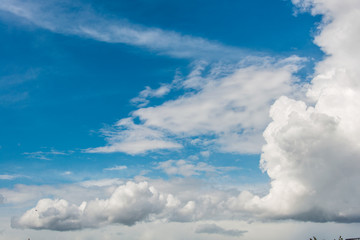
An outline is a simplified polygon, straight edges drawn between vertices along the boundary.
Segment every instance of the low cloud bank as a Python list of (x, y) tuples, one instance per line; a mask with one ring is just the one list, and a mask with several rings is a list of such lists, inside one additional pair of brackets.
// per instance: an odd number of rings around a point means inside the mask
[(155, 188), (144, 182), (139, 183), (129, 182), (118, 187), (108, 199), (96, 199), (88, 202), (84, 202), (78, 206), (63, 199), (41, 199), (34, 208), (27, 211), (22, 217), (13, 219), (11, 226), (17, 228), (50, 229), (52, 230), (63, 231), (98, 227), (107, 224), (114, 223), (118, 223), (130, 226), (134, 224), (138, 221), (142, 221), (149, 218), (153, 214), (157, 214), (161, 212), (171, 200), (170, 195), (166, 196), (157, 192)]
[(198, 226), (197, 227), (195, 231), (197, 233), (216, 234), (228, 236), (232, 236), (236, 237), (237, 236), (241, 236), (248, 231), (244, 231), (232, 229), (227, 230), (215, 224), (202, 224)]

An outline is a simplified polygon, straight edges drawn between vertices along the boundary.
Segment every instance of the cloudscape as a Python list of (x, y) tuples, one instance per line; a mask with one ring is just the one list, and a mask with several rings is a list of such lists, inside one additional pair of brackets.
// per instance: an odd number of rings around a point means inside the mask
[(308, 239), (313, 236), (325, 239), (360, 237), (359, 173), (360, 159), (360, 0), (315, 0), (193, 1), (138, 0), (134, 1), (64, 0), (0, 0), (0, 135), (0, 240), (21, 239), (175, 239), (300, 239)]

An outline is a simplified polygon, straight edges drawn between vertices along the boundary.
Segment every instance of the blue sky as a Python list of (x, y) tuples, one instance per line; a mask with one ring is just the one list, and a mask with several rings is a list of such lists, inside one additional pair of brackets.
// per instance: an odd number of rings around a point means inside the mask
[[(158, 239), (159, 234), (177, 239), (170, 231), (161, 230), (151, 233), (150, 229), (170, 228), (189, 230), (188, 239), (258, 239), (268, 232), (256, 229), (275, 229), (284, 225), (289, 229), (303, 229), (292, 234), (294, 240), (318, 234), (328, 239), (342, 231), (351, 235), (358, 226), (360, 211), (356, 202), (343, 199), (347, 194), (360, 194), (350, 182), (356, 182), (360, 150), (357, 144), (359, 128), (356, 123), (359, 117), (357, 77), (359, 73), (355, 64), (360, 60), (357, 39), (360, 34), (356, 26), (358, 2), (347, 0), (340, 9), (336, 0), (323, 0), (183, 1), (147, 0), (125, 1), (88, 1), (0, 0), (0, 209), (3, 213), (0, 224), (0, 240), (34, 236), (42, 240), (59, 230), (67, 238), (89, 239), (107, 229), (106, 239), (115, 239), (118, 233), (129, 239)], [(332, 224), (332, 232), (325, 231)], [(270, 239), (281, 237), (275, 234)]]
[[(177, 74), (186, 75), (191, 69), (193, 62), (205, 59), (181, 58), (164, 56), (155, 50), (134, 47), (126, 44), (106, 43), (69, 34), (61, 34), (37, 27), (18, 17), (3, 12), (1, 25), (2, 33), (2, 80), (4, 87), (1, 111), (2, 140), (1, 145), (1, 163), (7, 174), (32, 175), (45, 170), (76, 171), (82, 169), (84, 163), (92, 171), (107, 167), (123, 161), (127, 164), (135, 165), (145, 157), (145, 163), (153, 162), (152, 157), (142, 155), (140, 159), (133, 156), (119, 153), (93, 156), (80, 150), (104, 144), (104, 140), (99, 134), (99, 129), (129, 115), (136, 107), (129, 101), (147, 86), (154, 88), (172, 81)], [(316, 31), (315, 25), (321, 18), (303, 14), (294, 17), (293, 5), (286, 1), (276, 1), (271, 4), (267, 1), (258, 1), (248, 2), (236, 1), (229, 3), (194, 1), (187, 3), (161, 1), (151, 2), (147, 1), (131, 2), (95, 1), (78, 4), (90, 7), (99, 14), (106, 14), (117, 20), (126, 21), (146, 27), (157, 28), (206, 39), (256, 55), (290, 56), (295, 54), (320, 59), (321, 53), (312, 42), (312, 33)], [(181, 158), (194, 154), (196, 150), (184, 149), (179, 152), (169, 153), (164, 158)], [(64, 155), (49, 154), (50, 161), (45, 161), (37, 156), (23, 153), (52, 152), (68, 153)], [(154, 105), (176, 98), (182, 92), (176, 92), (159, 99), (154, 99)], [(230, 156), (220, 156), (229, 160), (249, 157), (231, 154)], [(226, 56), (219, 56), (219, 59), (206, 60), (211, 64), (221, 60), (226, 61)], [(271, 5), (273, 11), (269, 12), (262, 5)], [(230, 63), (241, 60), (242, 56), (237, 56)], [(312, 59), (306, 64), (312, 67)], [(66, 10), (72, 15), (71, 8)], [(257, 163), (251, 165), (256, 168)]]

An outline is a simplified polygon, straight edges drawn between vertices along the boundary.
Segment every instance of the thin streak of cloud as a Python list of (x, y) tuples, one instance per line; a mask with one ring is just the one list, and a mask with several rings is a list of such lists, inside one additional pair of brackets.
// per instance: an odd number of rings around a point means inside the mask
[(5, 94), (1, 94), (0, 97), (0, 105), (5, 106), (12, 105), (12, 104), (20, 102), (28, 98), (29, 94), (28, 92), (22, 92), (12, 91), (10, 92)]
[(0, 87), (1, 89), (5, 89), (10, 88), (14, 86), (17, 86), (24, 83), (35, 79), (38, 77), (39, 71), (38, 69), (30, 69), (25, 72), (26, 73), (18, 74), (14, 74), (3, 76), (0, 77)]
[(12, 180), (19, 177), (18, 175), (11, 175), (3, 174), (5, 175), (0, 175), (0, 180)]
[(85, 181), (79, 183), (80, 186), (87, 187), (104, 187), (118, 185), (123, 184), (123, 180), (116, 178), (112, 178), (110, 179), (91, 180)]
[(60, 151), (52, 149), (53, 150), (47, 151), (43, 151), (29, 152), (25, 152), (22, 154), (26, 155), (31, 158), (34, 158), (42, 160), (51, 160), (51, 157), (49, 156), (60, 155), (67, 155), (72, 153), (72, 151), (66, 151), (68, 152), (62, 151)]
[(232, 236), (237, 237), (235, 236), (240, 236), (244, 235), (247, 231), (232, 229), (227, 230), (215, 224), (200, 224), (202, 225), (198, 225), (195, 231), (197, 233), (215, 234), (228, 236)]
[(127, 169), (127, 166), (114, 166), (116, 167), (106, 168), (103, 170), (107, 171), (114, 171), (123, 170)]
[(200, 59), (217, 59), (225, 57), (228, 59), (239, 59), (244, 56), (245, 51), (238, 48), (226, 46), (219, 43), (202, 38), (185, 35), (172, 31), (168, 31), (157, 28), (151, 28), (135, 24), (132, 24), (127, 21), (107, 18), (97, 13), (88, 6), (82, 5), (77, 5), (68, 1), (52, 1), (34, 0), (30, 1), (20, 0), (0, 0), (0, 10), (15, 15), (32, 23), (39, 27), (44, 28), (50, 31), (63, 34), (74, 35), (93, 39), (99, 41), (113, 43), (120, 43), (149, 49), (162, 54), (178, 58)]
[(193, 163), (189, 161), (183, 160), (169, 160), (163, 162), (157, 163), (157, 165), (154, 169), (159, 169), (163, 171), (168, 175), (178, 175), (182, 176), (187, 177), (198, 175), (201, 175), (202, 173), (211, 174), (209, 173), (217, 174), (222, 173), (228, 171), (238, 170), (240, 168), (232, 167), (218, 167), (210, 165), (204, 162)]
[(19, 86), (23, 86), (24, 85), (28, 82), (34, 80), (38, 77), (39, 71), (40, 70), (34, 69), (30, 69), (23, 73), (12, 74), (0, 76), (0, 106), (5, 106), (13, 104), (19, 102), (23, 101), (28, 98), (30, 92), (22, 90), (19, 90)]

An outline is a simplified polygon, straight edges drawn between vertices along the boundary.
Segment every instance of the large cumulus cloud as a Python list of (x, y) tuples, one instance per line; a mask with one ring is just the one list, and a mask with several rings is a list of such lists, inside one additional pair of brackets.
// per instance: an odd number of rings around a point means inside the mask
[(320, 26), (320, 32), (314, 41), (327, 55), (324, 60), (318, 63), (315, 69), (315, 73), (307, 92), (305, 101), (301, 101), (282, 96), (271, 107), (270, 114), (272, 121), (265, 130), (264, 135), (266, 142), (262, 149), (261, 162), (261, 167), (269, 176), (271, 180), (271, 186), (269, 194), (261, 198), (246, 191), (229, 201), (233, 208), (255, 217), (270, 219), (292, 219), (322, 222), (328, 221), (345, 222), (360, 222), (360, 208), (357, 200), (360, 195), (360, 189), (355, 186), (360, 180), (358, 172), (360, 168), (360, 68), (360, 44), (360, 2), (349, 0), (342, 1), (330, 0), (293, 0), (296, 5), (315, 14), (324, 14), (323, 22)]
[(341, 221), (348, 222), (360, 220), (360, 208), (356, 200), (360, 195), (360, 189), (354, 186), (360, 179), (358, 172), (360, 165), (360, 90), (359, 86), (360, 76), (360, 30), (360, 2), (349, 0), (343, 1), (320, 0), (293, 2), (299, 6), (311, 9), (313, 14), (325, 14), (321, 32), (314, 40), (328, 56), (321, 62), (317, 64), (314, 77), (307, 95), (309, 104), (284, 97), (279, 98), (270, 110), (273, 121), (267, 128), (264, 134), (267, 143), (263, 148), (261, 166), (270, 175), (272, 187), (269, 194), (258, 203), (274, 216), (317, 221)]

